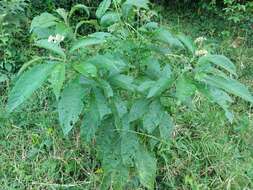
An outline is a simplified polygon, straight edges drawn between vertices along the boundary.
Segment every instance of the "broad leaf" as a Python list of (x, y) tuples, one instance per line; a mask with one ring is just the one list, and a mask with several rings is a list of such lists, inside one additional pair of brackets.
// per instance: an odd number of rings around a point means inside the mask
[(182, 43), (167, 30), (162, 28), (163, 29), (159, 29), (155, 32), (154, 36), (154, 40), (155, 39), (164, 43), (168, 44), (168, 45), (182, 48), (184, 47)]
[(105, 40), (97, 38), (91, 37), (85, 37), (87, 38), (80, 39), (75, 42), (70, 49), (70, 52), (72, 52), (80, 48), (84, 48), (90, 46), (97, 45), (101, 44), (105, 42)]
[(196, 50), (196, 48), (192, 40), (188, 37), (182, 34), (178, 35), (177, 36), (177, 37), (185, 47), (191, 54), (194, 54), (195, 50)]
[(110, 78), (110, 80), (111, 84), (119, 87), (126, 90), (133, 91), (131, 92), (135, 91), (135, 87), (136, 88), (134, 84), (133, 83), (133, 78), (130, 76), (125, 75), (121, 74), (114, 76)]
[(164, 112), (161, 117), (161, 122), (160, 120), (159, 128), (160, 136), (163, 140), (168, 141), (169, 137), (170, 138), (172, 130), (174, 126), (174, 125), (170, 116), (170, 115), (165, 112)]
[(250, 102), (253, 103), (253, 97), (249, 91), (244, 85), (237, 81), (233, 79), (220, 77), (221, 76), (211, 76), (207, 75), (201, 80), (204, 82), (208, 84), (217, 88), (220, 88), (226, 91), (242, 98), (245, 100)]
[(48, 77), (51, 73), (55, 66), (55, 64), (49, 63), (45, 64), (37, 65), (21, 75), (15, 84), (9, 95), (8, 103), (7, 104), (7, 108), (8, 112), (11, 112), (20, 105), (31, 96), (33, 92), (39, 88)]
[(57, 21), (58, 23), (58, 18), (54, 16), (53, 15), (46, 12), (44, 13), (40, 14), (42, 15), (37, 16), (32, 20), (30, 32), (34, 30), (36, 28), (46, 28), (56, 25)]
[(59, 44), (54, 43), (52, 42), (48, 42), (48, 40), (44, 39), (42, 40), (36, 41), (35, 45), (39, 47), (44, 48), (53, 52), (63, 57), (67, 57), (66, 56), (63, 50), (59, 45)]
[(141, 118), (145, 113), (146, 112), (148, 111), (148, 107), (149, 103), (146, 99), (140, 99), (136, 101), (135, 101), (130, 110), (129, 117), (130, 122), (134, 121)]
[(69, 18), (73, 15), (75, 11), (80, 10), (84, 10), (89, 18), (90, 15), (89, 8), (86, 6), (82, 4), (78, 4), (74, 6), (73, 6), (70, 11), (69, 14), (68, 18), (69, 16)]
[(68, 14), (65, 9), (61, 8), (58, 8), (56, 11), (63, 19), (66, 24), (68, 23)]
[(103, 0), (99, 5), (99, 6), (96, 12), (96, 16), (97, 18), (101, 18), (106, 12), (109, 8), (111, 4), (111, 0)]
[(50, 82), (57, 100), (59, 99), (60, 95), (65, 79), (65, 65), (64, 63), (61, 63), (57, 64), (53, 71), (52, 71), (50, 79)]
[(176, 85), (176, 94), (175, 94), (179, 101), (186, 103), (189, 103), (191, 101), (191, 97), (195, 94), (196, 88), (194, 84), (190, 78), (183, 76), (182, 76), (177, 80)]
[(142, 185), (147, 188), (151, 190), (155, 189), (154, 188), (154, 184), (156, 175), (156, 159), (148, 152), (143, 148), (139, 149), (141, 150), (136, 154), (136, 166), (139, 178)]
[(85, 89), (80, 85), (79, 80), (74, 80), (67, 85), (63, 91), (61, 95), (61, 99), (59, 101), (58, 105), (59, 119), (64, 135), (67, 135), (71, 130), (74, 126), (75, 124), (78, 120), (81, 113), (83, 109), (83, 100), (85, 93)]
[(87, 77), (96, 77), (97, 75), (97, 69), (93, 64), (89, 63), (75, 63), (73, 66), (74, 69), (78, 72)]
[(138, 8), (150, 9), (149, 8), (148, 6), (149, 2), (148, 0), (147, 0), (127, 0), (125, 3), (125, 4), (134, 6)]
[(95, 102), (97, 107), (98, 112), (96, 113), (99, 114), (100, 118), (101, 121), (104, 117), (105, 116), (111, 113), (111, 110), (108, 104), (108, 102), (104, 96), (101, 90), (97, 88), (96, 88), (92, 91), (94, 91), (95, 98)]
[(110, 26), (119, 21), (120, 19), (119, 14), (115, 12), (109, 12), (104, 15), (102, 17), (100, 21), (101, 26), (106, 27)]
[(237, 75), (236, 72), (236, 68), (234, 64), (226, 57), (222, 55), (209, 55), (205, 56), (202, 56), (198, 61), (199, 66), (204, 65), (202, 64), (212, 63), (226, 70), (232, 74), (236, 76)]
[(172, 82), (172, 78), (168, 77), (163, 77), (161, 78), (157, 81), (155, 86), (154, 86), (150, 89), (148, 94), (147, 97), (148, 98), (150, 98), (155, 97), (159, 95), (171, 86)]

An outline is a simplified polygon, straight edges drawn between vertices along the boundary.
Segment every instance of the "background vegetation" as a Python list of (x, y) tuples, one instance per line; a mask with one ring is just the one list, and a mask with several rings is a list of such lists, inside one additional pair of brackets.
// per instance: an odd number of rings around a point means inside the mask
[[(70, 11), (72, 6), (80, 2), (90, 7), (97, 7), (100, 1), (78, 0), (55, 1), (49, 0), (45, 1), (33, 0), (28, 1), (22, 0), (2, 0), (0, 4), (0, 151), (0, 187), (5, 190), (24, 189), (98, 189), (103, 175), (101, 164), (96, 158), (96, 150), (82, 141), (79, 130), (75, 129), (70, 137), (64, 137), (57, 120), (57, 114), (55, 110), (54, 95), (49, 91), (49, 87), (45, 86), (34, 94), (22, 109), (15, 112), (10, 116), (7, 115), (4, 108), (7, 101), (7, 95), (11, 88), (18, 72), (22, 65), (41, 53), (41, 50), (33, 46), (33, 37), (29, 32), (32, 19), (43, 12), (54, 13), (55, 9), (60, 7)], [(177, 113), (174, 118), (176, 125), (168, 145), (164, 146), (155, 153), (158, 159), (158, 168), (155, 186), (160, 189), (253, 189), (253, 123), (252, 106), (236, 97), (232, 107), (235, 117), (234, 123), (230, 124), (219, 107), (207, 101), (202, 101), (202, 105), (193, 111), (187, 107), (180, 107), (171, 109), (171, 105), (166, 106), (170, 112)], [(201, 36), (206, 37), (209, 48), (214, 48), (217, 53), (225, 55), (235, 63), (238, 71), (238, 79), (252, 90), (253, 86), (253, 55), (252, 22), (253, 6), (251, 1), (196, 1), (184, 0), (186, 1), (156, 1), (151, 5), (159, 15), (159, 22), (165, 25), (175, 33), (185, 33), (194, 39)], [(82, 13), (78, 13), (74, 18), (78, 20)], [(138, 182), (133, 185), (137, 190)], [(95, 17), (94, 11), (90, 17)]]

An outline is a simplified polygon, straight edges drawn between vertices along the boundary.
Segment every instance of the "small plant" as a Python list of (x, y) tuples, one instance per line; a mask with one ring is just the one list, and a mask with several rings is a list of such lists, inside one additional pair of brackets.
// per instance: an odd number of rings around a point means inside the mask
[[(80, 125), (81, 134), (86, 143), (94, 144), (97, 151), (97, 158), (101, 161), (103, 177), (101, 189), (107, 189), (111, 186), (115, 189), (123, 189), (130, 186), (130, 182), (136, 180), (143, 186), (149, 189), (154, 189), (156, 174), (156, 152), (161, 146), (168, 144), (174, 126), (173, 115), (165, 109), (164, 100), (169, 101), (170, 105), (177, 106), (185, 105), (193, 109), (196, 102), (195, 96), (204, 96), (208, 100), (218, 104), (224, 111), (229, 121), (233, 122), (233, 116), (228, 107), (233, 101), (229, 94), (238, 96), (249, 102), (253, 103), (253, 97), (246, 87), (237, 80), (236, 67), (228, 58), (222, 55), (212, 54), (204, 48), (205, 38), (199, 38), (194, 41), (182, 34), (176, 35), (171, 33), (164, 27), (153, 21), (156, 14), (149, 9), (149, 2), (145, 0), (127, 0), (122, 2), (118, 0), (102, 0), (96, 12), (97, 19), (90, 19), (90, 9), (84, 5), (79, 4), (75, 6), (68, 12), (63, 9), (56, 9), (57, 16), (45, 12), (33, 19), (31, 29), (37, 47), (45, 49), (44, 54), (47, 56), (39, 56), (24, 65), (21, 69), (17, 80), (9, 95), (6, 110), (11, 113), (32, 95), (47, 80), (55, 95), (58, 106), (59, 119), (64, 135), (68, 135), (75, 125)], [(73, 26), (71, 20), (76, 11), (84, 11), (86, 18)], [(80, 37), (78, 30), (84, 25), (90, 25), (95, 32)]]

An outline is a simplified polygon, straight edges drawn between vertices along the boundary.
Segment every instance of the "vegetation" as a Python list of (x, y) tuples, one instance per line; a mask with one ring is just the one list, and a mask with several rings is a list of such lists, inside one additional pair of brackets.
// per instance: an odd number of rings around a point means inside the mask
[[(0, 157), (0, 182), (4, 189), (223, 189), (242, 189), (253, 188), (252, 106), (253, 98), (249, 89), (252, 88), (252, 41), (248, 28), (238, 29), (238, 23), (233, 20), (233, 24), (224, 28), (224, 20), (213, 18), (204, 23), (200, 20), (208, 17), (195, 15), (183, 20), (188, 12), (181, 13), (151, 4), (147, 0), (135, 1), (104, 0), (93, 4), (68, 1), (69, 7), (59, 8), (57, 1), (49, 1), (46, 7), (39, 5), (35, 10), (29, 6), (35, 2), (16, 1), (3, 1), (1, 19), (1, 76), (0, 86), (1, 90), (0, 123), (2, 127), (0, 134), (0, 145), (3, 153)], [(30, 23), (30, 27), (22, 25), (14, 24), (19, 30), (14, 30), (7, 15), (15, 15), (18, 22)], [(21, 59), (15, 54), (7, 54), (13, 49), (25, 58)], [(239, 24), (247, 25), (249, 21), (240, 18)], [(21, 47), (15, 47), (22, 40), (26, 42)], [(222, 6), (235, 4), (224, 1)], [(251, 6), (250, 2), (245, 2), (242, 6)], [(199, 24), (199, 28), (193, 27), (193, 23)]]

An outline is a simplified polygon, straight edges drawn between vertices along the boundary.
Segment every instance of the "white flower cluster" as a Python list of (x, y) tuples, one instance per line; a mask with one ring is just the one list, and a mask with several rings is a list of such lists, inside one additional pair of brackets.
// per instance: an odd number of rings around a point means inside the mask
[(61, 34), (56, 34), (56, 36), (53, 36), (51, 34), (48, 38), (48, 42), (59, 43), (63, 41), (64, 40), (64, 36), (60, 35)]
[(194, 43), (199, 44), (200, 44), (207, 40), (205, 37), (199, 37), (195, 39)]
[(202, 50), (197, 50), (195, 53), (196, 56), (206, 56), (208, 53), (208, 51), (204, 49), (200, 49)]

